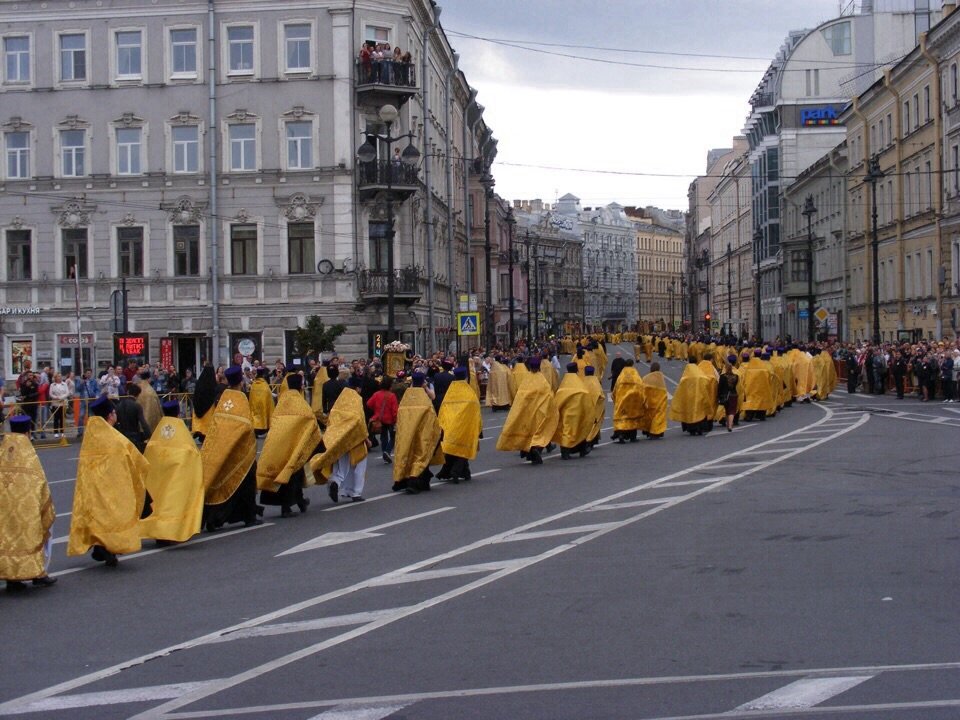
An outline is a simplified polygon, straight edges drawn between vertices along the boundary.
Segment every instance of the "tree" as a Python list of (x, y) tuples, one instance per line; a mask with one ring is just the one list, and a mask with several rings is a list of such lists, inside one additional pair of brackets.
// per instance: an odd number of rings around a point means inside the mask
[(346, 326), (338, 323), (327, 328), (321, 318), (316, 315), (311, 315), (306, 322), (306, 326), (302, 328), (298, 327), (295, 332), (295, 353), (303, 358), (309, 355), (318, 356), (321, 352), (335, 350), (335, 340), (346, 331)]

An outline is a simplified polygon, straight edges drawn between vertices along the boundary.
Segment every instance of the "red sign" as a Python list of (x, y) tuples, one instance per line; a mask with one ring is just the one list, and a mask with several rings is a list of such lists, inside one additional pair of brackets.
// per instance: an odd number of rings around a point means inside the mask
[[(77, 334), (57, 334), (57, 343), (59, 347), (70, 346), (76, 346), (78, 343), (78, 339)], [(82, 336), (82, 345), (86, 347), (93, 345), (93, 334), (83, 333)]]
[(149, 341), (149, 337), (147, 333), (137, 334), (118, 334), (114, 336), (115, 355), (117, 361), (135, 357), (146, 359), (148, 355)]
[(160, 361), (161, 367), (165, 370), (173, 365), (173, 340), (170, 338), (160, 338)]

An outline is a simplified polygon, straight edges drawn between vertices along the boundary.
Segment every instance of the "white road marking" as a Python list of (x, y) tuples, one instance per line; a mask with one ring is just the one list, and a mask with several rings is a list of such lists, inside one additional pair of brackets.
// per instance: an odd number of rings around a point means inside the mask
[[(187, 542), (164, 547), (160, 547), (131, 554), (118, 556), (125, 561), (140, 558), (159, 553), (196, 545), (233, 536), (239, 534), (269, 527), (274, 524), (266, 522), (260, 525), (240, 528), (234, 530), (207, 535), (193, 539)], [(53, 578), (92, 569), (101, 566), (99, 561), (91, 564), (50, 573)], [(0, 714), (2, 714), (2, 705), (0, 705)]]
[(71, 709), (170, 699), (202, 687), (210, 681), (203, 681), (145, 687), (111, 691), (104, 691), (54, 697), (39, 700), (7, 714), (21, 714), (59, 711)]
[(326, 617), (317, 619), (261, 626), (244, 629), (221, 637), (213, 642), (219, 643), (241, 639), (297, 633), (339, 627), (347, 627), (371, 622), (393, 613), (407, 611), (406, 607), (364, 612), (343, 615)]
[(711, 466), (711, 469), (719, 469), (730, 468), (754, 465), (755, 464), (760, 464), (767, 461), (740, 461), (738, 462), (732, 462), (716, 463)]
[(389, 586), (466, 575), (518, 569), (538, 560), (539, 556), (528, 558), (513, 559), (438, 569), (389, 575), (370, 583), (371, 587)]
[[(237, 708), (204, 710), (169, 713), (164, 720), (197, 720), (204, 718), (224, 717), (231, 718), (241, 715), (340, 707), (349, 704), (362, 705), (403, 703), (408, 705), (423, 701), (553, 692), (567, 692), (579, 690), (688, 685), (700, 683), (731, 682), (752, 682), (757, 680), (803, 678), (819, 675), (829, 676), (859, 674), (874, 676), (883, 673), (892, 673), (960, 670), (960, 662), (911, 665), (784, 670), (710, 675), (664, 676), (637, 678), (623, 678), (491, 687), (465, 688), (427, 692), (364, 697), (328, 699)], [(688, 717), (710, 718), (747, 717), (749, 713), (732, 712)], [(960, 706), (960, 700), (950, 700), (946, 706)], [(655, 720), (681, 720), (678, 718), (659, 718)], [(821, 710), (839, 710), (835, 706)]]
[(392, 705), (378, 705), (365, 707), (361, 706), (349, 708), (345, 707), (331, 710), (324, 712), (309, 719), (310, 720), (382, 720), (399, 711), (406, 707), (409, 704), (396, 704)]
[(664, 504), (670, 502), (682, 501), (686, 496), (673, 496), (668, 497), (633, 501), (600, 505), (591, 508), (585, 512), (605, 511), (631, 508), (637, 507)]
[(727, 476), (725, 477), (717, 477), (701, 479), (696, 479), (657, 484), (657, 487), (663, 488), (678, 487), (694, 485), (702, 485), (731, 480), (736, 478)]
[(598, 524), (559, 528), (547, 530), (531, 532), (519, 533), (505, 537), (501, 542), (509, 542), (577, 534), (592, 532), (611, 526), (614, 523), (598, 523)]
[[(737, 449), (716, 459), (676, 471), (657, 479), (525, 524), (502, 533), (487, 537), (387, 573), (280, 608), (255, 618), (118, 663), (0, 704), (0, 715), (31, 702), (75, 689), (178, 651), (201, 646), (232, 632), (261, 625), (393, 580), (499, 542), (508, 535), (530, 530), (649, 489), (709, 467), (713, 463), (756, 452), (780, 438), (775, 438), (747, 448)], [(525, 568), (544, 561), (621, 528), (648, 518), (676, 504), (668, 503), (658, 505), (607, 528), (558, 546), (532, 558), (508, 561), (511, 565), (383, 618), (269, 661), (218, 681), (208, 687), (189, 693), (135, 716), (138, 720), (170, 720), (172, 712), (263, 675), (375, 631), (380, 628), (497, 582)], [(860, 417), (831, 436), (812, 440), (806, 446), (782, 450), (766, 464), (748, 469), (728, 479), (694, 491), (683, 497), (688, 500), (810, 450), (852, 431), (870, 420), (870, 414), (858, 413)], [(834, 416), (831, 410), (824, 408), (826, 421)], [(796, 434), (797, 430), (785, 434), (784, 438)]]
[(390, 527), (440, 513), (455, 509), (454, 507), (448, 506), (396, 520), (362, 530), (347, 532), (328, 532), (313, 539), (297, 545), (274, 556), (279, 557), (364, 539), (379, 537), (383, 534), (377, 531)]
[(48, 485), (58, 484), (63, 483), (73, 482), (77, 479), (75, 477), (73, 478), (62, 479), (60, 480), (48, 481)]
[(801, 679), (737, 707), (735, 711), (755, 711), (801, 709), (813, 707), (874, 677), (873, 675), (860, 675), (848, 677), (809, 678)]

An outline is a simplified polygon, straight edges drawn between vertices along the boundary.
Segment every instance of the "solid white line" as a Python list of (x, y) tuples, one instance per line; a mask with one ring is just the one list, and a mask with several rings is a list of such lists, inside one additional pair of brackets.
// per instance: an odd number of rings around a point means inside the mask
[(861, 675), (849, 677), (810, 678), (801, 679), (737, 707), (735, 711), (754, 711), (800, 709), (813, 707), (874, 677), (873, 675)]
[(718, 469), (748, 466), (756, 464), (761, 464), (767, 461), (741, 461), (737, 462), (732, 462), (716, 463), (711, 465), (711, 469)]
[(455, 509), (453, 506), (447, 506), (404, 518), (402, 518), (379, 525), (364, 529), (360, 532), (373, 532), (397, 525), (433, 515)]
[[(777, 440), (772, 439), (749, 448), (735, 450), (715, 460), (671, 473), (661, 478), (522, 525), (509, 531), (482, 539), (373, 578), (301, 601), (249, 620), (118, 663), (0, 704), (0, 714), (29, 702), (81, 687), (180, 650), (200, 646), (231, 632), (268, 623), (272, 621), (351, 594), (396, 577), (402, 576), (488, 546), (511, 534), (532, 529), (642, 491), (708, 466), (714, 462), (753, 452)], [(413, 606), (409, 611), (369, 624), (240, 673), (217, 683), (210, 691), (195, 692), (156, 707), (138, 717), (143, 718), (162, 718), (170, 712), (261, 675), (373, 631), (379, 628), (497, 581), (527, 567), (632, 523), (640, 521), (674, 505), (666, 502), (614, 526), (560, 546), (531, 559), (526, 564), (504, 569)], [(859, 419), (830, 437), (814, 440), (805, 447), (781, 451), (781, 457), (773, 458), (767, 465), (747, 470), (729, 480), (696, 490), (683, 498), (691, 499), (741, 477), (756, 473), (763, 468), (790, 458), (850, 432), (869, 421), (870, 415), (861, 413)], [(826, 422), (834, 415), (831, 410), (824, 408)]]
[(598, 524), (561, 528), (539, 531), (519, 533), (503, 538), (502, 542), (509, 542), (577, 534), (591, 532), (608, 527), (615, 523), (598, 523)]
[[(670, 676), (579, 681), (493, 687), (467, 688), (451, 690), (353, 698), (342, 698), (214, 710), (187, 711), (165, 715), (166, 720), (192, 720), (215, 717), (231, 717), (248, 714), (265, 714), (325, 707), (341, 707), (348, 704), (367, 705), (378, 703), (413, 703), (422, 701), (550, 692), (563, 692), (587, 689), (604, 689), (632, 687), (686, 685), (701, 683), (751, 681), (774, 678), (790, 678), (853, 673), (875, 675), (884, 673), (953, 670), (960, 669), (960, 662), (953, 663), (841, 668), (803, 669), (710, 675)], [(690, 717), (704, 718), (743, 717), (747, 715), (733, 712)], [(960, 705), (960, 700), (946, 701), (954, 705)], [(835, 706), (820, 710), (837, 710)], [(680, 719), (658, 718), (657, 720), (676, 720)]]
[(311, 720), (382, 720), (399, 711), (406, 707), (408, 704), (396, 704), (392, 705), (381, 705), (365, 707), (343, 708), (334, 709), (325, 712), (308, 719)]
[[(274, 523), (266, 522), (260, 525), (240, 528), (235, 530), (220, 532), (193, 539), (184, 543), (142, 551), (127, 555), (120, 556), (125, 561), (144, 557), (154, 554), (192, 546), (255, 530), (271, 527)], [(99, 562), (91, 564), (50, 573), (49, 574), (54, 577), (76, 573), (101, 566)], [(0, 703), (0, 715), (4, 706)]]
[(57, 711), (80, 708), (170, 699), (202, 687), (211, 681), (203, 681), (145, 687), (111, 691), (104, 691), (54, 697), (39, 700), (7, 714), (21, 714)]
[(62, 483), (73, 482), (77, 479), (75, 477), (73, 478), (62, 479), (60, 480), (48, 481), (48, 485), (58, 484)]
[(704, 485), (718, 482), (731, 480), (736, 478), (726, 476), (728, 477), (721, 477), (680, 481), (666, 483), (662, 483), (656, 486), (660, 488), (678, 487), (694, 485)]
[(247, 628), (218, 638), (214, 643), (221, 643), (241, 639), (297, 633), (332, 628), (347, 627), (374, 621), (393, 613), (405, 611), (406, 607), (326, 617), (312, 620), (283, 623)]

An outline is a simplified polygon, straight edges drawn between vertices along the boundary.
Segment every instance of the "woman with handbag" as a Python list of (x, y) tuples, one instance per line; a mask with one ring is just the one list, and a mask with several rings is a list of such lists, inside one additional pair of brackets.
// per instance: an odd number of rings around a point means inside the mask
[(369, 422), (370, 435), (379, 434), (383, 460), (384, 464), (391, 464), (395, 437), (395, 428), (399, 403), (396, 395), (392, 390), (392, 379), (388, 376), (384, 376), (379, 389), (367, 400), (367, 407), (373, 412)]
[(719, 378), (717, 398), (719, 404), (724, 406), (724, 411), (726, 419), (726, 425), (728, 432), (732, 432), (738, 405), (738, 396), (737, 389), (739, 377), (733, 370), (732, 362), (726, 361), (724, 372)]

